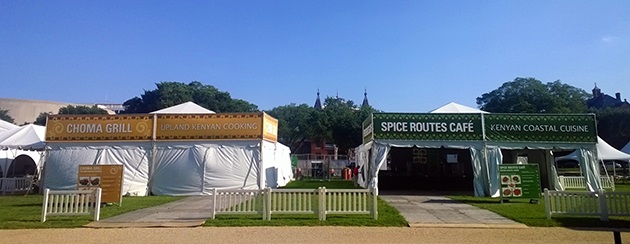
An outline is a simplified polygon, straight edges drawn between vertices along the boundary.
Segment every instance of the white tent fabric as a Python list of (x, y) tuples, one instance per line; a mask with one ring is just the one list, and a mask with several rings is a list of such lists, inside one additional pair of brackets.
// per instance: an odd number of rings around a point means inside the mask
[(57, 190), (69, 190), (76, 189), (78, 172), (79, 165), (124, 165), (123, 178), (122, 195), (143, 196), (147, 194), (148, 176), (148, 166), (151, 144), (150, 142), (88, 143), (78, 143), (68, 142), (66, 143), (52, 143), (47, 146), (47, 158), (44, 171), (44, 184), (46, 188)]
[(11, 169), (11, 165), (14, 159), (21, 155), (25, 155), (31, 158), (35, 163), (38, 170), (41, 168), (42, 162), (42, 157), (43, 152), (34, 150), (25, 150), (13, 148), (7, 148), (5, 149), (0, 149), (0, 178), (6, 177), (10, 174), (9, 169)]
[(488, 112), (462, 105), (454, 102), (451, 102), (438, 108), (434, 110), (430, 111), (430, 113), (488, 113)]
[(624, 152), (625, 153), (630, 154), (630, 140), (620, 151)]
[[(611, 160), (630, 161), (630, 154), (625, 153), (616, 149), (599, 137), (598, 136), (598, 141), (596, 146), (597, 150), (597, 158), (600, 160)], [(573, 160), (577, 161), (580, 156), (580, 151), (579, 153), (577, 150), (572, 153), (567, 155), (555, 158), (556, 162), (560, 160)]]
[(207, 109), (190, 101), (184, 103), (173, 106), (152, 112), (149, 114), (215, 114), (215, 112)]
[(1, 136), (2, 132), (17, 128), (20, 127), (16, 125), (0, 119), (0, 134)]
[(23, 126), (6, 131), (0, 134), (0, 148), (11, 148), (34, 149), (43, 149), (45, 142), (45, 133), (46, 127), (32, 124), (28, 124)]

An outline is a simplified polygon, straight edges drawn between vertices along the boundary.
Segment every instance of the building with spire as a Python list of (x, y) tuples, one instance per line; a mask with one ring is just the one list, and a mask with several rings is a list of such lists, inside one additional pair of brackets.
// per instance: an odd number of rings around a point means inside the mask
[(322, 106), (320, 98), (320, 93), (318, 88), (317, 93), (317, 97), (315, 102), (314, 107), (315, 108), (319, 110), (322, 110)]
[(361, 108), (369, 106), (369, 104), (367, 96), (367, 89), (365, 89), (364, 92), (364, 98), (362, 103)]
[(615, 97), (602, 93), (601, 89), (595, 83), (595, 87), (592, 90), (592, 98), (587, 100), (587, 107), (596, 109), (611, 108), (630, 108), (630, 104), (628, 103), (626, 99), (621, 100), (621, 95), (619, 92), (615, 93)]

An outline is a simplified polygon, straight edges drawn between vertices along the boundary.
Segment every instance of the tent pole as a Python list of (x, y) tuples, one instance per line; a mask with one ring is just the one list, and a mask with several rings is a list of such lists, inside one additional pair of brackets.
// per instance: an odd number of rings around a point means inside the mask
[(152, 193), (152, 184), (154, 171), (154, 167), (156, 155), (156, 140), (157, 118), (157, 114), (153, 114), (152, 122), (153, 126), (152, 126), (151, 147), (151, 156), (149, 159), (148, 166), (148, 170), (147, 195), (151, 195)]

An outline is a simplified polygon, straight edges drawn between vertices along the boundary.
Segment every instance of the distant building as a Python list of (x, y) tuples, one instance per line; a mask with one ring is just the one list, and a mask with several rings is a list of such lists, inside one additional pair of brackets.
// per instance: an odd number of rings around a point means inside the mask
[(8, 115), (12, 117), (16, 125), (20, 125), (34, 122), (40, 113), (47, 113), (54, 114), (58, 113), (59, 109), (70, 105), (75, 106), (86, 106), (91, 107), (95, 105), (105, 110), (110, 114), (115, 114), (125, 110), (123, 104), (82, 104), (58, 102), (52, 101), (32, 100), (5, 98), (0, 98), (0, 109), (4, 110), (8, 110)]
[(630, 108), (630, 105), (625, 98), (623, 101), (622, 101), (620, 92), (615, 93), (615, 97), (602, 93), (600, 87), (599, 89), (596, 84), (592, 91), (592, 98), (587, 100), (587, 107), (590, 108), (600, 109), (607, 108)]

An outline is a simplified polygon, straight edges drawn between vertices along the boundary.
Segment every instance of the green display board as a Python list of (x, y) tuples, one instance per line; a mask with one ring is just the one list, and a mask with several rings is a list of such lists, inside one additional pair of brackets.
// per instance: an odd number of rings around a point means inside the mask
[(499, 179), (501, 184), (500, 191), (502, 198), (523, 198), (536, 199), (540, 198), (540, 174), (538, 164), (504, 164), (499, 166)]
[(297, 167), (298, 165), (298, 159), (297, 155), (291, 155), (291, 164), (293, 167)]

